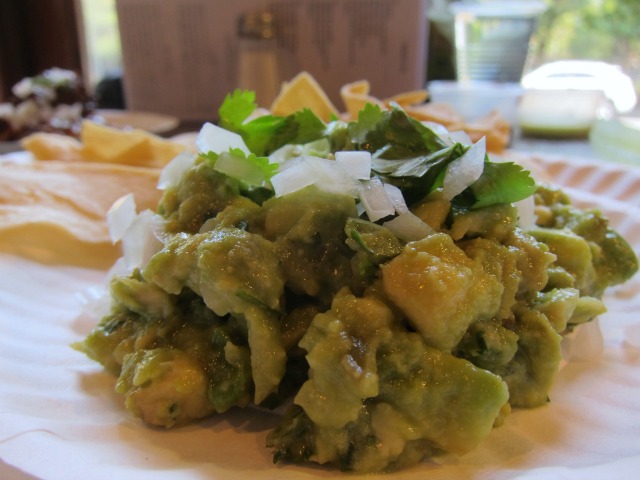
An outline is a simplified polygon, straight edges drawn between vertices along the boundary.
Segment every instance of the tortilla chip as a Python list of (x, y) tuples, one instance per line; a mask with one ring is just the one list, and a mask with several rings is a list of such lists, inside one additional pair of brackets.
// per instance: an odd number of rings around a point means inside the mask
[(275, 115), (288, 115), (303, 108), (309, 108), (327, 123), (333, 116), (348, 121), (357, 119), (360, 111), (368, 104), (376, 105), (384, 110), (389, 109), (392, 104), (397, 104), (411, 117), (421, 121), (438, 123), (451, 131), (465, 131), (474, 142), (485, 136), (487, 140), (487, 149), (494, 153), (503, 151), (510, 142), (511, 125), (496, 111), (485, 117), (469, 123), (449, 104), (427, 102), (430, 94), (425, 90), (418, 90), (403, 92), (382, 100), (370, 95), (371, 84), (365, 79), (345, 84), (340, 90), (340, 94), (347, 111), (340, 116), (323, 90), (308, 72), (302, 72), (290, 82), (283, 84), (282, 90), (271, 107), (271, 112)]
[(296, 112), (303, 108), (309, 108), (320, 118), (327, 123), (333, 118), (338, 116), (338, 111), (332, 103), (324, 91), (313, 77), (307, 72), (301, 72), (289, 82), (283, 84), (280, 92), (270, 107), (270, 111), (275, 115), (282, 116), (286, 116)]
[(121, 130), (88, 121), (82, 123), (81, 140), (83, 147), (83, 157), (99, 162), (139, 165), (147, 163), (149, 155), (149, 139), (141, 130)]
[(138, 210), (157, 207), (161, 192), (156, 187), (160, 172), (156, 169), (84, 162), (49, 161), (24, 164), (0, 163), (0, 250), (22, 255), (45, 263), (78, 265), (102, 268), (110, 266), (121, 254), (119, 245), (113, 245), (109, 237), (105, 215), (115, 200), (129, 193), (134, 193)]
[(21, 143), (23, 148), (33, 154), (34, 158), (38, 160), (55, 160), (109, 163), (161, 168), (185, 149), (185, 145), (175, 141), (169, 140), (139, 129), (129, 130), (124, 130), (85, 120), (82, 125), (80, 141), (72, 137), (59, 134), (42, 132), (33, 134), (24, 138)]
[(378, 106), (383, 109), (387, 108), (385, 104), (376, 98), (369, 95), (370, 87), (369, 81), (364, 80), (359, 81), (346, 84), (340, 89), (340, 95), (346, 107), (347, 114), (349, 119), (357, 119), (358, 115), (358, 112), (364, 108), (366, 104), (373, 104)]
[(445, 126), (450, 130), (459, 130), (464, 123), (464, 119), (451, 105), (444, 103), (423, 103), (425, 104), (411, 106), (406, 109), (407, 113), (414, 118), (421, 121), (426, 121), (438, 123)]
[(404, 92), (393, 96), (382, 101), (388, 106), (392, 103), (396, 103), (404, 108), (416, 105), (422, 104), (428, 100), (430, 94), (425, 90), (416, 90), (414, 91)]
[(511, 126), (497, 110), (491, 112), (487, 115), (465, 125), (464, 129), (474, 142), (486, 136), (487, 148), (488, 151), (496, 153), (502, 152), (508, 145), (511, 139)]
[(55, 159), (63, 161), (79, 161), (83, 160), (81, 143), (75, 138), (63, 134), (39, 132), (27, 136), (21, 140), (21, 146), (32, 154), (36, 160), (50, 160)]
[(466, 122), (464, 118), (451, 106), (445, 103), (425, 103), (425, 104), (407, 107), (406, 110), (409, 115), (421, 121), (435, 122), (444, 126), (450, 131), (465, 131), (474, 142), (478, 141), (481, 137), (486, 137), (487, 146), (487, 150), (493, 153), (498, 153), (503, 151), (509, 144), (511, 137), (511, 126), (497, 110), (492, 112), (487, 115), (472, 122)]

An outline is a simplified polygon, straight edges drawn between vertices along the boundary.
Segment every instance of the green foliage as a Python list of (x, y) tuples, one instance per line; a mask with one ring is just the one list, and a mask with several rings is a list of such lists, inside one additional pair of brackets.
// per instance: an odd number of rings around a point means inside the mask
[(633, 77), (639, 78), (640, 70), (640, 39), (638, 23), (640, 19), (640, 2), (632, 0), (546, 0), (547, 9), (539, 20), (536, 38), (533, 48), (534, 57), (531, 63), (533, 67), (549, 61), (572, 58), (600, 60), (621, 65), (624, 71)]

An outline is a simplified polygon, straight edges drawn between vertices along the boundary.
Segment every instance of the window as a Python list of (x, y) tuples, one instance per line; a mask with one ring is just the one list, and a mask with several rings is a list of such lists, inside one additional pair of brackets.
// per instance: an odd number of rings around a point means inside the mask
[(82, 47), (84, 72), (87, 85), (93, 88), (103, 79), (107, 77), (120, 76), (122, 69), (122, 61), (118, 23), (115, 5), (115, 0), (76, 0), (81, 27), (81, 35), (85, 38)]

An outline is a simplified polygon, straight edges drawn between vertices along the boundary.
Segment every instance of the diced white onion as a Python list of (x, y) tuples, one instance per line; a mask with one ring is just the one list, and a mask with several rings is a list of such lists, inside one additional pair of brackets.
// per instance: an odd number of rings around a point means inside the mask
[(268, 158), (270, 163), (275, 164), (282, 164), (287, 161), (300, 154), (301, 149), (298, 145), (286, 144), (279, 148), (270, 154)]
[(217, 126), (211, 123), (207, 122), (202, 127), (196, 138), (195, 144), (201, 154), (210, 152), (219, 153), (228, 151), (232, 148), (240, 149), (247, 155), (251, 152), (240, 135)]
[(111, 240), (115, 243), (121, 240), (122, 244), (123, 257), (119, 262), (119, 271), (125, 270), (129, 271), (146, 263), (151, 256), (163, 247), (162, 236), (164, 222), (162, 217), (149, 210), (137, 214), (134, 194), (128, 194), (116, 200), (107, 213), (107, 223)]
[(358, 181), (352, 177), (335, 161), (312, 156), (303, 156), (288, 161), (282, 164), (278, 173), (270, 179), (276, 196), (280, 196), (294, 192), (310, 185), (314, 185), (323, 191), (348, 195), (355, 197), (359, 194), (360, 186)]
[(162, 248), (164, 244), (160, 239), (160, 233), (162, 222), (162, 218), (150, 210), (145, 210), (138, 215), (122, 237), (122, 243), (123, 255), (126, 267), (130, 270), (145, 265), (151, 257)]
[(382, 223), (386, 227), (400, 239), (406, 242), (416, 241), (424, 238), (435, 232), (431, 227), (410, 211), (406, 211), (389, 221)]
[(335, 161), (352, 177), (356, 179), (367, 180), (371, 177), (371, 156), (370, 152), (364, 151), (339, 151), (335, 153)]
[(428, 121), (422, 121), (421, 123), (425, 126), (432, 130), (435, 133), (440, 136), (445, 135), (449, 133), (449, 130), (443, 125), (439, 123)]
[(393, 202), (385, 190), (384, 186), (379, 178), (375, 177), (370, 180), (363, 182), (363, 186), (360, 192), (360, 199), (370, 221), (374, 222), (389, 215), (393, 215), (396, 211)]
[(111, 241), (115, 244), (117, 242), (122, 239), (125, 233), (135, 221), (137, 214), (135, 199), (133, 194), (129, 193), (121, 197), (114, 202), (108, 211), (106, 217), (106, 221)]
[(443, 137), (447, 139), (451, 146), (455, 144), (459, 143), (466, 146), (473, 145), (473, 141), (470, 137), (466, 132), (462, 130), (450, 132)]
[(472, 145), (473, 141), (465, 131), (461, 130), (454, 131), (450, 131), (443, 125), (435, 122), (423, 121), (422, 124), (428, 127), (444, 141), (447, 145), (451, 146), (457, 143), (464, 145)]
[(179, 154), (175, 157), (162, 169), (157, 186), (158, 189), (163, 190), (172, 185), (176, 185), (180, 180), (185, 171), (193, 165), (196, 157), (194, 154), (184, 151)]
[(450, 163), (446, 170), (443, 185), (443, 196), (446, 200), (450, 200), (463, 191), (480, 177), (483, 171), (486, 152), (486, 138), (482, 137), (481, 139), (469, 148), (465, 154)]
[(312, 156), (306, 156), (302, 159), (307, 165), (314, 180), (314, 184), (320, 189), (327, 192), (332, 193), (349, 195), (353, 197), (358, 197), (361, 186), (359, 182), (345, 171), (336, 161)]
[(282, 196), (296, 191), (313, 184), (314, 180), (303, 162), (297, 162), (297, 164), (291, 164), (272, 177), (270, 179), (276, 197)]
[[(78, 292), (75, 296), (82, 306), (82, 314), (78, 319), (82, 326), (86, 326), (88, 331), (95, 326), (96, 323), (110, 312), (112, 300), (109, 291), (108, 284), (102, 285), (93, 285)], [(112, 272), (117, 266), (122, 259), (119, 259), (113, 267), (104, 278), (109, 279), (113, 277)]]
[(384, 183), (383, 186), (393, 205), (396, 213), (401, 214), (409, 210), (407, 206), (401, 190), (394, 185)]
[(515, 203), (518, 213), (518, 226), (525, 230), (529, 229), (535, 225), (537, 218), (535, 211), (535, 203), (533, 195), (526, 198)]

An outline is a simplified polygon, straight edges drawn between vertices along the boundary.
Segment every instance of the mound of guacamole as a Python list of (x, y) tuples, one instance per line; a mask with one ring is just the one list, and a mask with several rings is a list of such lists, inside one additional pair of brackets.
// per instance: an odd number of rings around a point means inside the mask
[[(328, 464), (352, 472), (384, 472), (406, 467), (444, 452), (463, 454), (476, 448), (513, 409), (545, 405), (561, 360), (561, 338), (606, 310), (601, 300), (605, 288), (628, 280), (639, 268), (635, 253), (596, 210), (577, 210), (562, 191), (537, 183), (519, 165), (492, 162), (483, 152), (469, 160), (471, 145), (435, 126), (412, 120), (397, 105), (386, 111), (369, 104), (352, 123), (336, 119), (326, 125), (307, 109), (284, 118), (270, 115), (249, 119), (255, 107), (253, 92), (236, 91), (222, 104), (213, 142), (201, 136), (200, 154), (188, 160), (168, 184), (155, 214), (161, 224), (160, 245), (148, 259), (110, 280), (111, 310), (77, 347), (117, 376), (116, 390), (123, 395), (126, 408), (152, 426), (174, 427), (235, 408), (257, 405), (267, 408), (290, 406), (266, 441), (276, 462)], [(363, 158), (371, 160), (365, 178), (352, 167)], [(529, 205), (536, 221), (525, 223), (523, 205)], [(336, 170), (342, 152), (361, 152), (364, 156), (347, 155)], [(374, 205), (379, 201), (394, 206), (390, 210)], [(380, 187), (382, 197), (370, 193)]]

